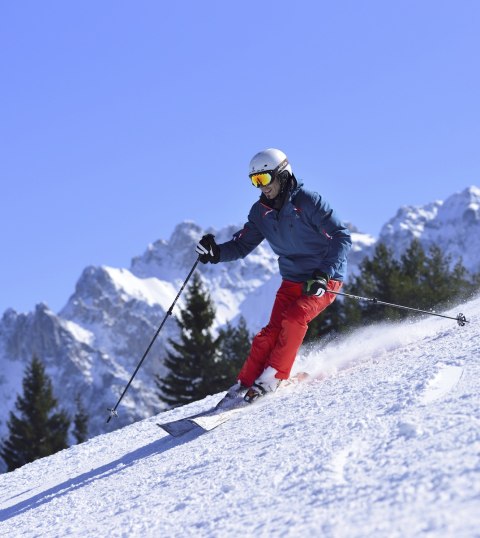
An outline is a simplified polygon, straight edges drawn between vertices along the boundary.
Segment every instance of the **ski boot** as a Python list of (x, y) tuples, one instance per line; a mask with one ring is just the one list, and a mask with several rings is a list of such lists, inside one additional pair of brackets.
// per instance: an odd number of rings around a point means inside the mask
[(247, 391), (247, 387), (243, 386), (239, 380), (233, 386), (228, 389), (224, 397), (220, 400), (216, 406), (217, 409), (228, 409), (237, 406), (239, 402), (242, 402)]
[(281, 382), (281, 380), (275, 377), (278, 371), (269, 365), (260, 376), (247, 391), (244, 396), (244, 400), (248, 403), (252, 403), (260, 397), (272, 392), (276, 391)]

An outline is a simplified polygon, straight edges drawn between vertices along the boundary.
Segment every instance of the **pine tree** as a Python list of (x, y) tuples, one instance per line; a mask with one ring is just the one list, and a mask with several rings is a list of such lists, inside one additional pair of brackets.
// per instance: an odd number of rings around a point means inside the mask
[[(480, 274), (469, 275), (460, 258), (452, 269), (452, 258), (444, 253), (438, 245), (432, 245), (426, 252), (418, 240), (414, 239), (400, 258), (396, 260), (392, 251), (384, 244), (378, 243), (372, 257), (364, 259), (359, 266), (360, 274), (348, 281), (345, 292), (351, 294), (426, 310), (444, 308), (456, 301), (468, 298), (480, 287)], [(406, 310), (376, 305), (371, 302), (339, 298), (326, 310), (325, 315), (321, 314), (310, 323), (304, 342), (347, 331), (353, 327), (377, 321), (391, 321), (405, 318), (416, 314)]]
[(217, 364), (218, 369), (224, 374), (220, 376), (219, 391), (228, 389), (234, 383), (241, 368), (250, 351), (251, 345), (251, 338), (244, 318), (240, 317), (238, 325), (234, 327), (228, 322), (226, 328), (219, 331), (218, 344), (218, 352), (219, 358)]
[(163, 379), (157, 376), (156, 383), (160, 390), (159, 397), (162, 401), (173, 407), (183, 405), (201, 399), (210, 394), (217, 392), (218, 380), (216, 365), (218, 358), (216, 341), (212, 335), (211, 330), (215, 316), (215, 312), (209, 296), (205, 291), (199, 276), (195, 273), (192, 283), (187, 290), (185, 308), (181, 311), (177, 322), (181, 331), (179, 343), (170, 338), (169, 341), (172, 351), (168, 351), (164, 363), (169, 371)]
[[(444, 254), (439, 246), (433, 244), (426, 253), (419, 240), (414, 239), (399, 261), (395, 260), (392, 251), (382, 244), (377, 245), (372, 259), (365, 259), (360, 266), (360, 275), (355, 278), (349, 290), (351, 294), (375, 298), (384, 301), (426, 310), (443, 307), (455, 300), (467, 297), (475, 288), (478, 277), (474, 276), (472, 281), (469, 280), (467, 272), (460, 259), (451, 270), (452, 258)], [(409, 311), (376, 305), (369, 303), (346, 300), (344, 310), (346, 325), (351, 326), (373, 321), (402, 319), (416, 314)]]
[(75, 399), (76, 405), (77, 410), (74, 419), (74, 427), (73, 434), (78, 445), (88, 439), (88, 422), (89, 418), (87, 413), (84, 407), (79, 394), (77, 394)]
[[(429, 250), (428, 257), (426, 263), (426, 277), (424, 282), (426, 298), (432, 304), (442, 306), (450, 305), (453, 300), (466, 298), (475, 289), (474, 280), (470, 281), (467, 271), (459, 259), (451, 271), (450, 267), (452, 264), (452, 257), (444, 254), (440, 247), (433, 245)], [(425, 304), (423, 308), (429, 308)]]
[(52, 454), (67, 447), (67, 440), (70, 423), (68, 417), (64, 411), (56, 411), (57, 401), (53, 395), (51, 380), (47, 376), (43, 365), (38, 358), (33, 357), (26, 370), (23, 382), (23, 396), (18, 396), (16, 403), (16, 408), (20, 414), (10, 413), (8, 424), (9, 436), (0, 449), (0, 454), (4, 460), (9, 471), (13, 470), (35, 460)]
[[(348, 292), (352, 294), (369, 297), (393, 303), (398, 295), (398, 290), (401, 285), (401, 272), (400, 263), (394, 259), (393, 252), (381, 243), (376, 246), (372, 259), (366, 257), (360, 265), (360, 275), (354, 278)], [(398, 319), (402, 314), (392, 308), (380, 307), (368, 303), (346, 300), (344, 304), (346, 322), (350, 325), (360, 325), (368, 321), (378, 321), (386, 319)]]

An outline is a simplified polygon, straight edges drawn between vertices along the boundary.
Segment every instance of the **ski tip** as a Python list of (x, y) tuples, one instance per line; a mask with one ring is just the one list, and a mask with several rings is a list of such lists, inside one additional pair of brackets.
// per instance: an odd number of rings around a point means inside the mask
[(171, 423), (159, 424), (161, 423), (155, 423), (158, 427), (173, 437), (179, 437), (191, 431), (197, 427), (193, 424), (185, 419), (185, 422)]

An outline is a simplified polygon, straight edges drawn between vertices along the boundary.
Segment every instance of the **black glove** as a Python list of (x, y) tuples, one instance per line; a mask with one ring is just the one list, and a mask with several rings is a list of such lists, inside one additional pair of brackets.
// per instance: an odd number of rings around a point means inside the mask
[(213, 234), (208, 234), (203, 236), (199, 242), (196, 247), (196, 251), (199, 255), (200, 262), (204, 264), (209, 263), (215, 264), (219, 262), (220, 258), (220, 249), (216, 243)]
[(323, 296), (327, 289), (328, 282), (330, 278), (327, 274), (319, 271), (314, 271), (312, 278), (307, 281), (303, 283), (303, 294), (309, 296), (315, 296), (319, 297)]

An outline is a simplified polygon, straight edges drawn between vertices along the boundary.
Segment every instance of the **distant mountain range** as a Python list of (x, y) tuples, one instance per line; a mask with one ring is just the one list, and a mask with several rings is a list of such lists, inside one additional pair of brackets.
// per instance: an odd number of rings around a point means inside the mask
[[(169, 319), (119, 409), (119, 417), (106, 426), (107, 408), (114, 405), (196, 259), (194, 246), (203, 233), (214, 233), (219, 243), (229, 239), (241, 226), (228, 226), (220, 230), (204, 230), (191, 221), (178, 224), (168, 241), (162, 239), (149, 246), (143, 254), (134, 258), (129, 269), (88, 266), (80, 276), (74, 292), (63, 309), (57, 315), (44, 304), (38, 304), (33, 312), (24, 314), (8, 308), (0, 322), (0, 438), (6, 434), (6, 423), (21, 387), (25, 367), (34, 354), (40, 358), (53, 382), (55, 393), (62, 406), (73, 416), (75, 412), (75, 395), (79, 393), (90, 416), (90, 434), (95, 435), (156, 413), (163, 408), (156, 394), (154, 375), (164, 373), (163, 362), (166, 339), (178, 335), (177, 323)], [(437, 201), (421, 207), (403, 207), (383, 226), (378, 239), (358, 231), (351, 225), (353, 246), (349, 259), (349, 275), (355, 274), (362, 259), (372, 253), (378, 241), (385, 242), (398, 257), (415, 237), (426, 247), (436, 242), (456, 261), (461, 257), (466, 268), (472, 272), (480, 272), (480, 189), (473, 186), (442, 201)], [(202, 266), (198, 268), (215, 305), (217, 314), (216, 328), (243, 315), (252, 333), (267, 322), (275, 292), (280, 282), (275, 255), (265, 242), (244, 260), (223, 264)], [(176, 309), (184, 303), (182, 296)]]

